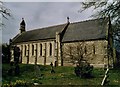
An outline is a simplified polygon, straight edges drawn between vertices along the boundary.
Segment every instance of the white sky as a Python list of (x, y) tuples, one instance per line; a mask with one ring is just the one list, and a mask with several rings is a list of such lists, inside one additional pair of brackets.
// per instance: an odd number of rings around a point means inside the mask
[(3, 43), (8, 42), (10, 38), (12, 38), (17, 34), (19, 33), (19, 25), (21, 21), (22, 17), (24, 18), (27, 26), (26, 25), (26, 30), (32, 30), (38, 28), (46, 27), (56, 25), (62, 24), (67, 22), (66, 17), (69, 16), (70, 18), (70, 22), (73, 22), (87, 20), (91, 18), (89, 17), (93, 14), (93, 10), (91, 9), (89, 9), (81, 13), (77, 12), (81, 9), (81, 5), (80, 2), (8, 2), (4, 3), (4, 5), (11, 10), (11, 15), (12, 13), (13, 18), (9, 18), (9, 20), (5, 20), (5, 18), (3, 21), (5, 25), (3, 28), (2, 37), (2, 41)]
[[(88, 0), (1, 0), (5, 2), (81, 2), (81, 1), (88, 1)], [(92, 2), (93, 0), (91, 0)], [(90, 0), (89, 0), (90, 1)]]

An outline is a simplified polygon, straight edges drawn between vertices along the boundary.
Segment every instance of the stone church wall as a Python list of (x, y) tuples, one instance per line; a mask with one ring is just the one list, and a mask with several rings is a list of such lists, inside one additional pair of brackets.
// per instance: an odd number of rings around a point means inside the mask
[[(30, 42), (17, 44), (17, 47), (19, 47), (21, 52), (20, 59), (21, 62), (22, 60), (22, 63), (27, 64), (27, 63), (30, 64), (37, 64), (46, 65), (50, 65), (51, 61), (53, 64), (56, 60), (55, 53), (55, 41), (41, 41), (43, 42), (39, 41), (37, 42)], [(40, 50), (40, 45), (42, 45), (42, 55), (40, 54), (41, 50), (40, 52), (41, 48)], [(52, 47), (51, 52), (52, 52), (50, 56), (50, 43)], [(32, 46), (34, 46), (34, 53), (32, 53)]]
[[(74, 66), (76, 64), (71, 63), (70, 55), (66, 55), (70, 52), (71, 52), (77, 49), (76, 46), (81, 46), (78, 44), (83, 43), (82, 47), (86, 47), (86, 52), (85, 50), (84, 56), (87, 56), (83, 58), (85, 59), (83, 60), (87, 60), (87, 62), (88, 62), (92, 65), (94, 65), (94, 67), (102, 67), (106, 64), (107, 66), (107, 44), (108, 44), (106, 40), (96, 40), (92, 41), (78, 42), (62, 43), (62, 51), (61, 53), (63, 61), (62, 60), (63, 66), (72, 66), (70, 65)], [(27, 64), (37, 64), (46, 65), (50, 65), (51, 61), (54, 64), (56, 60), (57, 62), (56, 53), (56, 44), (54, 40), (50, 41), (44, 41), (30, 42), (17, 44), (18, 48), (19, 47), (21, 51), (20, 61), (22, 61), (22, 63)], [(40, 55), (40, 44), (42, 44), (42, 55)], [(50, 42), (52, 46), (52, 53), (50, 56)], [(34, 45), (34, 54), (32, 54), (32, 45)], [(70, 51), (69, 47), (72, 47), (73, 48), (72, 51)], [(78, 53), (74, 53), (75, 56)], [(26, 49), (26, 51), (24, 50)], [(26, 48), (25, 47), (26, 45)]]
[[(64, 43), (62, 47), (62, 49), (63, 55), (62, 53), (63, 57), (63, 66), (76, 65), (72, 63), (71, 64), (70, 54), (69, 56), (70, 51), (72, 54), (73, 50), (74, 52), (73, 54), (75, 55), (76, 54), (74, 50), (75, 50), (77, 49), (76, 46), (80, 46), (78, 47), (82, 46), (80, 47), (86, 47), (82, 50), (86, 50), (85, 51), (83, 55), (84, 55), (84, 60), (88, 60), (86, 61), (88, 62), (92, 65), (94, 65), (94, 67), (103, 67), (106, 63), (107, 65), (107, 44), (108, 44), (106, 40), (95, 40), (93, 41), (78, 42), (66, 43)], [(73, 47), (70, 49), (68, 48)], [(80, 44), (82, 43), (83, 45)]]

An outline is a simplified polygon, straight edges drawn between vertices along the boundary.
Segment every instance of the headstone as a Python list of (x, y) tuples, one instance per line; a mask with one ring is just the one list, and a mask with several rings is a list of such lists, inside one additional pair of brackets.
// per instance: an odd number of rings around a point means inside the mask
[(40, 71), (40, 67), (37, 65), (35, 65), (35, 73), (36, 77), (40, 77), (41, 75)]
[(55, 73), (54, 68), (53, 70), (53, 65), (52, 61), (50, 65), (51, 67), (51, 73)]

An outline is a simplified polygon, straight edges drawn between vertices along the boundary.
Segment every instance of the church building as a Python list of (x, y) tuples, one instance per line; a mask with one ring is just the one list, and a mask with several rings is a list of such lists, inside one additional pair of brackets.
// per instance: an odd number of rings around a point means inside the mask
[[(26, 64), (33, 64), (50, 65), (51, 61), (53, 64), (53, 65), (64, 66), (69, 66), (74, 65), (71, 61), (72, 59), (70, 58), (71, 54), (74, 56), (79, 55), (77, 54), (81, 53), (80, 47), (84, 47), (84, 51), (83, 55), (85, 56), (85, 60), (95, 67), (103, 67), (109, 63), (110, 59), (108, 59), (108, 50), (107, 52), (108, 46), (108, 39), (110, 24), (109, 20), (106, 20), (103, 24), (103, 19), (95, 19), (78, 22), (71, 23), (70, 24), (69, 19), (67, 16), (67, 22), (63, 24), (45, 27), (28, 31), (26, 29), (26, 24), (23, 18), (22, 21), (20, 24), (20, 32), (12, 39), (11, 40), (11, 45), (19, 47), (20, 51), (19, 63), (20, 62)], [(14, 56), (13, 58), (14, 53), (12, 49), (11, 50), (11, 60), (14, 60)], [(76, 54), (74, 50), (76, 50), (77, 53)], [(69, 47), (69, 51), (68, 49)]]

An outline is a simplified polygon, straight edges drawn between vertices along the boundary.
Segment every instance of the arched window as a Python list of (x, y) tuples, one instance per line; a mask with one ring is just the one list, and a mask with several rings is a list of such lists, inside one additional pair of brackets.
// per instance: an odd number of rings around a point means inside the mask
[(84, 51), (85, 49), (85, 54), (87, 54), (87, 47), (85, 45)]
[(27, 46), (25, 45), (24, 55), (26, 56)]
[(42, 56), (42, 44), (40, 44), (40, 56)]
[(93, 52), (95, 55), (95, 45), (93, 43)]
[(30, 44), (28, 44), (28, 46), (27, 53), (29, 57), (30, 48)]
[(23, 45), (21, 45), (21, 57), (22, 55), (23, 49)]
[(34, 55), (34, 45), (32, 45), (32, 55)]
[(50, 57), (52, 54), (52, 44), (50, 42)]

